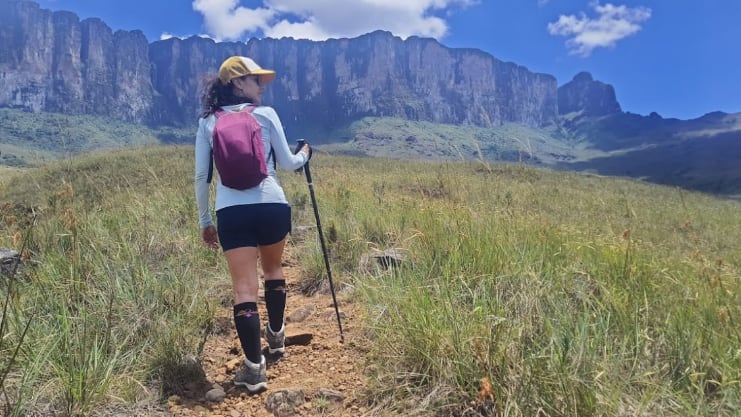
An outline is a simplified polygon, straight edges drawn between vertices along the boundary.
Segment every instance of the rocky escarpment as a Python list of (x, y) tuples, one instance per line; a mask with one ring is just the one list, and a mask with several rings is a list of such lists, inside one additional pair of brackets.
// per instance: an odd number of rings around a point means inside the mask
[(617, 100), (614, 89), (611, 85), (593, 80), (592, 75), (587, 72), (581, 72), (574, 77), (571, 81), (565, 84), (558, 89), (558, 106), (560, 114), (565, 114), (573, 112), (581, 112), (585, 116), (600, 116), (614, 114), (622, 112), (620, 105)]
[(433, 39), (414, 37), (403, 40), (387, 32), (376, 32), (352, 39), (335, 39), (317, 42), (287, 38), (252, 40), (247, 43), (220, 43), (196, 37), (181, 39), (174, 38), (149, 44), (141, 31), (113, 31), (99, 19), (80, 20), (71, 12), (52, 12), (26, 0), (6, 0), (0, 3), (0, 106), (20, 108), (35, 112), (44, 111), (106, 115), (130, 121), (180, 125), (193, 123), (199, 112), (203, 85), (225, 57), (235, 54), (253, 56), (262, 66), (277, 70), (278, 77), (267, 91), (263, 101), (280, 109), (286, 128), (330, 129), (365, 116), (383, 116), (447, 123), (493, 126), (511, 122), (537, 127), (547, 124), (558, 116), (560, 104), (568, 110), (581, 105), (603, 111), (620, 109), (614, 100), (594, 106), (593, 93), (601, 83), (591, 81), (587, 89), (568, 88), (560, 91), (554, 76), (530, 72), (527, 68), (500, 60), (479, 50), (447, 48)]
[(522, 66), (502, 62), (478, 50), (448, 49), (432, 39), (410, 38), (405, 41), (386, 32), (376, 32), (353, 39), (335, 39), (321, 42), (287, 39), (253, 40), (247, 43), (218, 43), (201, 38), (170, 39), (153, 43), (150, 47), (150, 59), (153, 64), (153, 85), (163, 99), (163, 113), (156, 115), (163, 121), (189, 119), (197, 112), (203, 84), (227, 55), (238, 54), (254, 57), (262, 66), (276, 70), (279, 76), (267, 91), (264, 100), (280, 109), (283, 117), (290, 123), (301, 126), (321, 125), (327, 127), (366, 116), (384, 116), (448, 123), (464, 123), (485, 126), (513, 122), (536, 126), (545, 124), (557, 115), (557, 86), (555, 78), (549, 75), (532, 73)]
[(36, 112), (43, 111), (111, 115), (124, 120), (141, 121), (149, 117), (155, 91), (151, 87), (150, 66), (148, 58), (148, 42), (141, 31), (119, 31), (112, 33), (110, 28), (98, 19), (87, 19), (81, 22), (75, 14), (68, 12), (50, 12), (32, 2), (11, 0), (0, 2), (0, 105), (25, 109)]

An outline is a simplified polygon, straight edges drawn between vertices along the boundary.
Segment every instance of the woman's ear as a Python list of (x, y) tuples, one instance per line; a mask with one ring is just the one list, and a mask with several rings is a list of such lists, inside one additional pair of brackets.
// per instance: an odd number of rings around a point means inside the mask
[(241, 87), (241, 82), (237, 81), (241, 79), (239, 78), (235, 78), (229, 81), (230, 85), (230, 86), (234, 95), (239, 96), (239, 97), (244, 96), (245, 92), (244, 91)]

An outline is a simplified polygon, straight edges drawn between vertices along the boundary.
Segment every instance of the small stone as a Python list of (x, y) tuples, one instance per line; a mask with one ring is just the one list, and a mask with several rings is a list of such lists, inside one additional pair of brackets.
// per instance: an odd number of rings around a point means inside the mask
[(312, 314), (312, 310), (306, 307), (301, 307), (291, 312), (286, 318), (286, 321), (290, 323), (299, 323), (304, 321)]
[(0, 248), (0, 275), (5, 274), (9, 275), (13, 270), (21, 267), (20, 254), (16, 251), (4, 248)]
[(341, 402), (346, 398), (342, 393), (338, 391), (325, 388), (319, 388), (316, 393), (316, 396), (328, 400), (336, 402)]
[(286, 332), (286, 337), (285, 342), (286, 346), (299, 345), (306, 346), (310, 344), (313, 338), (313, 334), (311, 333), (298, 330), (294, 330), (288, 329)]
[(299, 407), (305, 403), (305, 393), (300, 389), (292, 388), (294, 389), (281, 389), (271, 392), (266, 398), (265, 403), (266, 409), (278, 417), (287, 417), (296, 414), (296, 408)]
[(219, 402), (223, 401), (226, 395), (225, 391), (221, 388), (216, 388), (209, 390), (205, 395), (206, 400), (212, 402)]

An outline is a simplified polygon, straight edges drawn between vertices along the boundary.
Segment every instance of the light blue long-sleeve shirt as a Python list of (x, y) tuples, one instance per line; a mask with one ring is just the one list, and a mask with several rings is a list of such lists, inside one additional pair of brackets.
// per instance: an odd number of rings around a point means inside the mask
[[(268, 170), (268, 176), (258, 186), (245, 190), (236, 190), (223, 185), (217, 175), (213, 176), (216, 186), (216, 193), (215, 210), (236, 205), (266, 203), (287, 203), (284, 192), (277, 178), (273, 162), (274, 157), (279, 166), (287, 170), (296, 170), (305, 164), (307, 160), (306, 154), (300, 152), (294, 155), (290, 149), (279, 117), (272, 107), (264, 106), (259, 106), (254, 109), (252, 114), (260, 123)], [(199, 224), (201, 228), (214, 224), (209, 207), (210, 188), (207, 179), (211, 159), (212, 137), (216, 119), (215, 115), (200, 119), (195, 141), (195, 193), (199, 216)], [(223, 110), (233, 112), (242, 110), (247, 104), (224, 106)], [(270, 156), (271, 147), (274, 153)]]

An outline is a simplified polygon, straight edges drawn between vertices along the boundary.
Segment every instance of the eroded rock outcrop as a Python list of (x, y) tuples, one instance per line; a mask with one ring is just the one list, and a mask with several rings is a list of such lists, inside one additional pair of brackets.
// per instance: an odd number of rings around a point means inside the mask
[(264, 97), (264, 101), (280, 109), (287, 128), (330, 128), (367, 116), (387, 116), (434, 122), (491, 126), (511, 122), (534, 126), (545, 125), (558, 115), (559, 98), (556, 79), (551, 75), (534, 73), (514, 63), (503, 62), (480, 50), (447, 48), (433, 39), (414, 37), (403, 40), (387, 32), (379, 31), (351, 39), (335, 39), (319, 42), (286, 38), (217, 43), (211, 40), (194, 37), (184, 40), (175, 38), (149, 43), (141, 31), (113, 31), (103, 22), (95, 18), (81, 20), (71, 12), (52, 12), (26, 0), (6, 0), (0, 4), (0, 106), (22, 108), (33, 112), (45, 111), (107, 115), (129, 121), (174, 124), (192, 123), (199, 112), (203, 84), (226, 56), (237, 54), (253, 56), (262, 66), (277, 70), (278, 77)]
[(558, 108), (560, 114), (566, 114), (574, 112), (582, 112), (582, 115), (589, 116), (601, 116), (620, 113), (622, 112), (620, 105), (617, 100), (614, 89), (611, 85), (594, 80), (591, 74), (587, 72), (581, 72), (574, 77), (571, 81), (565, 84), (558, 89)]

